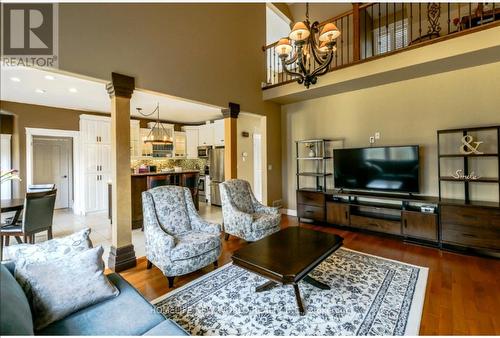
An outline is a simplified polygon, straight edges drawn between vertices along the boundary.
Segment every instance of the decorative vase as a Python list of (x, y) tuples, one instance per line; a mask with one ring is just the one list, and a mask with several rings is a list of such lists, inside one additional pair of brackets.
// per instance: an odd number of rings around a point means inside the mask
[(309, 153), (308, 154), (309, 157), (315, 157), (316, 155), (314, 149), (310, 149)]

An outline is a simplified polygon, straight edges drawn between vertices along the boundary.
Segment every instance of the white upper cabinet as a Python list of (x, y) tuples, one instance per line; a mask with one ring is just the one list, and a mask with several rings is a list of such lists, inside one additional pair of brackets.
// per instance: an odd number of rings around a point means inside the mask
[(149, 134), (150, 133), (150, 129), (146, 128), (140, 128), (140, 149), (139, 156), (151, 156), (152, 152), (152, 145), (149, 143), (144, 143), (144, 142)]
[(132, 157), (141, 156), (142, 154), (142, 139), (140, 133), (140, 121), (138, 120), (131, 120), (130, 123), (130, 141), (131, 155)]
[(224, 146), (224, 120), (216, 120), (213, 125), (213, 145), (216, 146)]
[(214, 133), (213, 124), (207, 124), (199, 126), (199, 132), (198, 145), (201, 146), (209, 146), (213, 145), (213, 137)]
[(174, 131), (174, 157), (177, 158), (185, 158), (186, 156), (186, 133), (182, 131), (183, 132)]
[(199, 144), (198, 136), (199, 132), (198, 127), (196, 126), (185, 126), (182, 128), (185, 132), (186, 138), (186, 158), (190, 159), (194, 159), (198, 157), (197, 148)]
[(80, 122), (80, 131), (82, 135), (83, 142), (87, 144), (110, 144), (111, 134), (111, 129), (110, 118), (106, 117), (89, 115), (81, 115)]

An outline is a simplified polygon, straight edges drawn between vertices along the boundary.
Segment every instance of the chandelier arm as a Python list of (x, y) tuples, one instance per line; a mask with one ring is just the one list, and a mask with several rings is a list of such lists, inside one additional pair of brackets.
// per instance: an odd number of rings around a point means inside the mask
[(302, 74), (298, 72), (290, 71), (285, 65), (284, 69), (285, 73), (286, 73), (292, 76), (293, 77), (298, 77), (302, 79), (304, 78), (303, 74)]
[(314, 58), (318, 64), (322, 64), (324, 62), (324, 58), (323, 60), (317, 55), (320, 53), (321, 53), (315, 44), (313, 44), (311, 50)]
[[(318, 64), (322, 64), (324, 60), (323, 60), (318, 56), (322, 53), (319, 51), (318, 44), (318, 43), (315, 38), (315, 34), (311, 34), (309, 38), (309, 44), (311, 47), (311, 53), (312, 53), (315, 60)], [(314, 27), (315, 27), (314, 23), (313, 26)]]
[[(283, 63), (283, 59), (282, 58), (283, 68), (285, 72), (293, 77), (297, 77), (304, 78), (303, 74), (289, 70), (287, 66), (288, 64)], [(295, 60), (297, 59), (295, 56)]]
[(284, 59), (286, 58), (282, 58), (282, 61), (283, 65), (288, 65), (292, 64), (297, 61), (298, 57), (297, 53), (295, 53), (291, 59), (287, 60)]
[(309, 72), (305, 67), (305, 66), (303, 62), (303, 55), (305, 55), (301, 53), (298, 58), (298, 63), (297, 61), (300, 70), (301, 70), (305, 77)]
[(324, 70), (328, 68), (330, 64), (333, 59), (333, 52), (329, 52), (331, 53), (329, 54), (327, 60), (324, 61), (321, 66), (311, 73), (311, 76), (315, 76), (317, 75)]

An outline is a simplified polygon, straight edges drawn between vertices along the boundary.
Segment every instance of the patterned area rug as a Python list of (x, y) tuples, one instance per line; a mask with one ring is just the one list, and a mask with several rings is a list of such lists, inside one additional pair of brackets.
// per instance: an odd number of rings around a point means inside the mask
[(318, 280), (331, 286), (331, 290), (321, 290), (302, 281), (299, 285), (306, 311), (305, 316), (300, 316), (297, 307), (292, 285), (278, 286), (266, 292), (256, 293), (255, 287), (265, 283), (266, 279), (231, 264), (226, 265), (192, 282), (153, 301), (159, 311), (179, 324), (193, 335), (388, 335), (418, 335), (427, 279), (428, 269), (341, 248), (317, 267), (310, 275)]

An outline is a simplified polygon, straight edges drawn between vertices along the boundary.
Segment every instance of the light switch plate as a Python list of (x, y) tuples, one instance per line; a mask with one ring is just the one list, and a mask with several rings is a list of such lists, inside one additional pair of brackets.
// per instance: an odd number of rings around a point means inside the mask
[(374, 136), (376, 140), (380, 139), (380, 132), (376, 132)]

